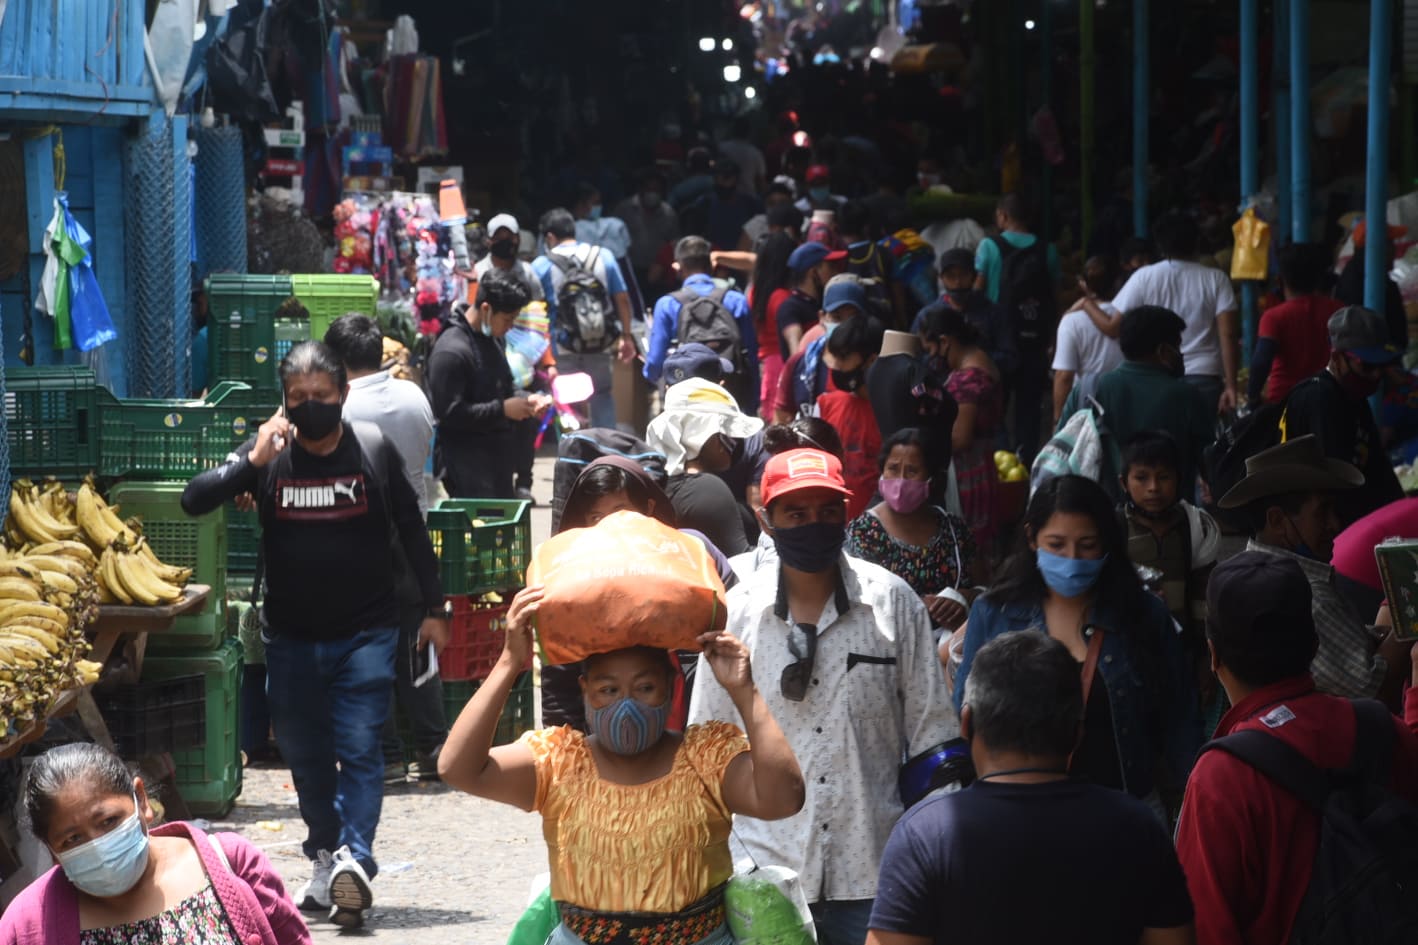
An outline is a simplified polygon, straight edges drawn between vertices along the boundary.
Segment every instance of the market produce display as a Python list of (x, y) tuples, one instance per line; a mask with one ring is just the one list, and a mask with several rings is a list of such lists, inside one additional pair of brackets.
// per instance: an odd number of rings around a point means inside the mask
[(1015, 453), (1001, 450), (994, 453), (994, 460), (999, 480), (1003, 482), (1018, 482), (1027, 481), (1029, 477), (1029, 471), (1022, 463), (1020, 459)]
[(40, 486), (22, 478), (13, 484), (0, 552), (0, 741), (22, 731), (41, 719), (64, 690), (95, 683), (103, 666), (83, 658), (91, 651), (84, 630), (98, 618), (100, 603), (156, 605), (177, 603), (193, 572), (163, 563), (144, 541), (139, 520), (123, 521), (88, 480), (73, 495), (57, 480)]

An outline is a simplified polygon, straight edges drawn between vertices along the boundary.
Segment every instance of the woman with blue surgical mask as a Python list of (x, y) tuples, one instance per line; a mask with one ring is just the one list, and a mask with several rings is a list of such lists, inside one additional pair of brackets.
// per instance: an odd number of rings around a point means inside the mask
[(0, 944), (43, 942), (54, 945), (162, 945), (175, 941), (195, 945), (303, 945), (310, 942), (309, 931), (265, 855), (237, 834), (210, 835), (184, 821), (155, 826), (156, 815), (141, 778), (133, 776), (119, 757), (98, 745), (79, 743), (55, 747), (35, 760), (24, 787), (23, 798), (31, 830), (58, 864), (25, 889), (0, 917)]
[(550, 895), (560, 915), (547, 945), (628, 945), (648, 941), (670, 945), (733, 945), (726, 924), (723, 888), (733, 869), (728, 843), (732, 814), (779, 820), (801, 810), (805, 788), (797, 760), (754, 683), (748, 649), (729, 632), (701, 634), (707, 666), (732, 697), (744, 723), (743, 730), (722, 720), (689, 726), (682, 733), (668, 731), (677, 666), (668, 651), (636, 645), (585, 659), (581, 681), (588, 735), (566, 725), (529, 732), (514, 744), (492, 747), (495, 730), (515, 680), (532, 655), (532, 623), (543, 599), (544, 588), (531, 586), (515, 596), (509, 609), (502, 657), (453, 726), (439, 758), (439, 776), (452, 788), (542, 814), (551, 878)]
[(1161, 814), (1164, 802), (1177, 801), (1202, 738), (1198, 698), (1176, 627), (1163, 601), (1146, 590), (1128, 560), (1125, 536), (1107, 493), (1097, 483), (1083, 477), (1063, 476), (1042, 483), (1027, 506), (1019, 550), (1004, 562), (993, 584), (973, 605), (964, 629), (953, 693), (958, 710), (974, 654), (994, 637), (1014, 631), (1044, 632), (1065, 644), (1079, 665), (1086, 711), (1078, 745), (1068, 765), (1070, 775), (1148, 799)]

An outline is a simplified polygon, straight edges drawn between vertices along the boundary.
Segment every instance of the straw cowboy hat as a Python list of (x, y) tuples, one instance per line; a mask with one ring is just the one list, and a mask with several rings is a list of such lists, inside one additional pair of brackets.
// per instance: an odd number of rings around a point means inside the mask
[(1287, 441), (1258, 453), (1246, 460), (1246, 475), (1222, 497), (1218, 505), (1224, 509), (1241, 508), (1260, 498), (1295, 493), (1338, 491), (1358, 487), (1364, 483), (1364, 475), (1352, 464), (1326, 457), (1315, 435), (1305, 435)]

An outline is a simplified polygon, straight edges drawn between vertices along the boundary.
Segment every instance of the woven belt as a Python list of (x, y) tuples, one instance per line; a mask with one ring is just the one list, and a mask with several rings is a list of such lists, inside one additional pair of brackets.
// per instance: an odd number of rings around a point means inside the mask
[(566, 903), (558, 903), (562, 921), (568, 929), (589, 945), (692, 945), (703, 940), (725, 923), (726, 918), (723, 897), (724, 887), (720, 886), (682, 911), (675, 913), (615, 913), (586, 910)]

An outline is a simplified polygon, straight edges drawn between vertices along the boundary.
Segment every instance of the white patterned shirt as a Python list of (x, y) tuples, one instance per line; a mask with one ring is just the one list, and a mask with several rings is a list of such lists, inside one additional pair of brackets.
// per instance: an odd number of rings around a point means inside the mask
[[(798, 759), (807, 787), (805, 807), (791, 818), (773, 821), (735, 816), (734, 831), (758, 865), (780, 865), (798, 871), (807, 901), (874, 899), (882, 852), (903, 807), (896, 782), (902, 761), (960, 735), (931, 634), (928, 615), (918, 596), (898, 577), (877, 565), (842, 555), (842, 588), (826, 605), (817, 622), (818, 636), (812, 683), (803, 702), (791, 702), (781, 695), (780, 677), (794, 660), (787, 645), (792, 625), (779, 616), (779, 567), (776, 560), (757, 570), (728, 594), (728, 628), (750, 649), (757, 685)], [(736, 708), (701, 656), (689, 713), (690, 723), (718, 719), (739, 723)], [(840, 613), (840, 597), (849, 605)]]

